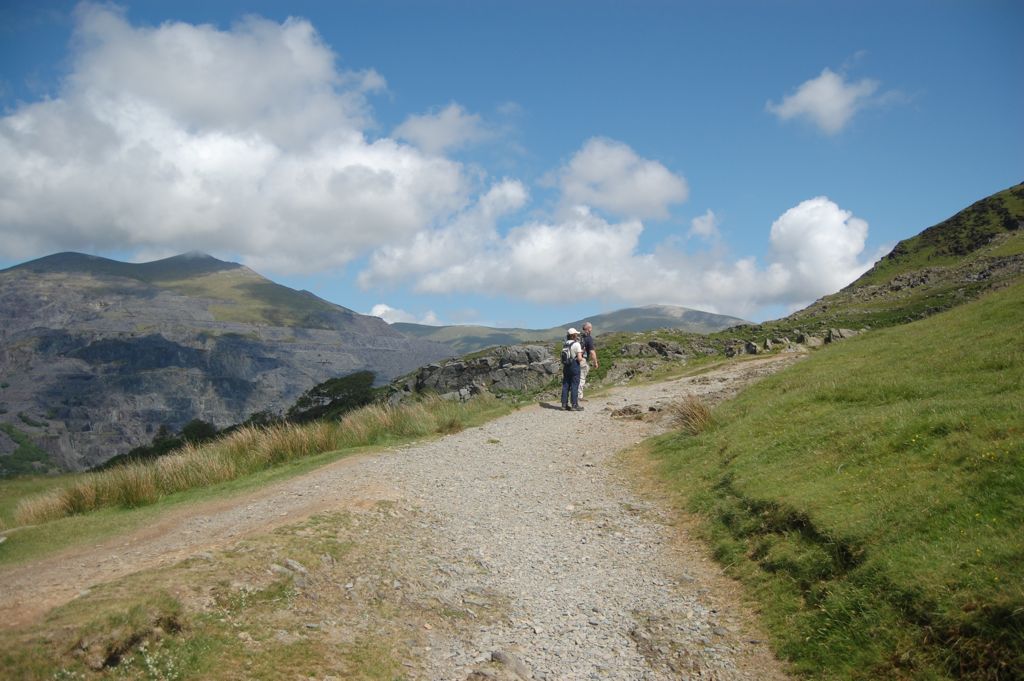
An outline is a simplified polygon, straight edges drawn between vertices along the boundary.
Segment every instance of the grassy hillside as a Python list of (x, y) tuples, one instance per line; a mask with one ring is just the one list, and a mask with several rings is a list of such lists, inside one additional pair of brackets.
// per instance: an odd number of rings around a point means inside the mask
[[(376, 319), (358, 321), (360, 316), (347, 308), (330, 303), (307, 291), (299, 291), (276, 283), (239, 264), (220, 260), (202, 253), (194, 252), (145, 263), (128, 263), (80, 253), (66, 252), (48, 256), (10, 268), (4, 271), (27, 271), (45, 274), (83, 274), (98, 277), (118, 277), (136, 280), (160, 289), (167, 289), (180, 294), (209, 301), (209, 310), (217, 321), (327, 329), (345, 327), (355, 323), (376, 325)], [(379, 325), (378, 332), (386, 327)]]
[(882, 330), (830, 347), (783, 374), (766, 380), (715, 411), (713, 427), (696, 436), (677, 434), (661, 438), (652, 446), (666, 476), (688, 507), (704, 516), (718, 557), (753, 587), (781, 653), (811, 677), (851, 679), (904, 678), (1024, 678), (1024, 425), (1024, 354), (1019, 337), (1024, 324), (1024, 282), (956, 309), (913, 324)]
[(747, 325), (714, 334), (710, 338), (740, 337), (759, 343), (771, 338), (793, 338), (802, 332), (823, 337), (830, 329), (880, 329), (916, 321), (974, 300), (988, 292), (1002, 288), (1024, 277), (1024, 187), (1023, 183), (979, 201), (948, 219), (897, 245), (892, 252), (856, 281), (840, 291), (822, 298), (811, 305), (784, 318), (755, 325)]
[[(985, 248), (1006, 235), (1020, 234), (1024, 226), (1024, 185), (1018, 185), (981, 200), (950, 218), (900, 243), (868, 273), (855, 283), (853, 287), (887, 282), (897, 275), (929, 267), (961, 264), (965, 258), (978, 255)], [(1024, 254), (1024, 242), (1016, 239), (1009, 246), (996, 255)]]

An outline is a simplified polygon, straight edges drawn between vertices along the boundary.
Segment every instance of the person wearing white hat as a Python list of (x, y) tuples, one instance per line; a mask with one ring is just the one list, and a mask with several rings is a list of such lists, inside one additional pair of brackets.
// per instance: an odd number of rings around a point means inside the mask
[(563, 374), (561, 401), (562, 409), (569, 411), (583, 411), (579, 404), (579, 387), (581, 371), (580, 366), (583, 359), (583, 351), (579, 339), (579, 332), (574, 328), (569, 328), (566, 337), (562, 352)]

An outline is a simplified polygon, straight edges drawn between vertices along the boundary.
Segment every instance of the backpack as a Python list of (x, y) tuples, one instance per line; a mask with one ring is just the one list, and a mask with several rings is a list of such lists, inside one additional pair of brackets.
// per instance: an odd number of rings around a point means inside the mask
[(561, 351), (561, 361), (563, 366), (568, 365), (576, 359), (572, 351), (572, 345), (577, 341), (566, 340)]

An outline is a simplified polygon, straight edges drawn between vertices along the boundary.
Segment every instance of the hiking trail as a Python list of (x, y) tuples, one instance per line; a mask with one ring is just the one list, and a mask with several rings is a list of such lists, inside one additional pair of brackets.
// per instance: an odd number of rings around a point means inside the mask
[[(687, 533), (688, 522), (659, 500), (639, 494), (617, 454), (670, 427), (662, 407), (693, 394), (711, 405), (734, 395), (744, 387), (801, 359), (794, 353), (726, 363), (701, 375), (640, 386), (618, 387), (587, 397), (582, 412), (562, 412), (556, 398), (452, 435), (340, 460), (305, 474), (246, 493), (165, 513), (155, 524), (96, 544), (71, 548), (41, 560), (0, 569), (0, 627), (21, 627), (39, 621), (46, 612), (96, 585), (146, 569), (174, 564), (199, 553), (228, 548), (242, 540), (326, 511), (366, 509), (387, 501), (397, 516), (410, 518), (401, 549), (412, 565), (430, 564), (432, 573), (415, 582), (437, 599), (469, 607), (481, 593), (504, 604), (500, 620), (429, 632), (430, 644), (418, 651), (404, 673), (414, 679), (495, 679), (492, 660), (500, 660), (507, 679), (787, 679), (733, 583), (712, 559), (705, 545)], [(635, 404), (644, 418), (616, 418), (611, 412)]]

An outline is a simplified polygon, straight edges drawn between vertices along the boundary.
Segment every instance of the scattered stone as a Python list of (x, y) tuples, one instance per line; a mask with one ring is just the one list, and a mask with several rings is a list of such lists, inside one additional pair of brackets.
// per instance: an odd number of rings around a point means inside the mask
[(631, 404), (612, 411), (611, 415), (618, 418), (625, 417), (637, 417), (642, 416), (643, 412), (641, 407), (635, 404)]
[(309, 575), (307, 568), (297, 561), (289, 558), (285, 560), (285, 565), (291, 570), (297, 573), (304, 575)]
[(498, 662), (506, 667), (518, 676), (525, 681), (531, 679), (531, 674), (527, 667), (516, 657), (504, 651), (493, 651), (491, 657), (492, 661)]

